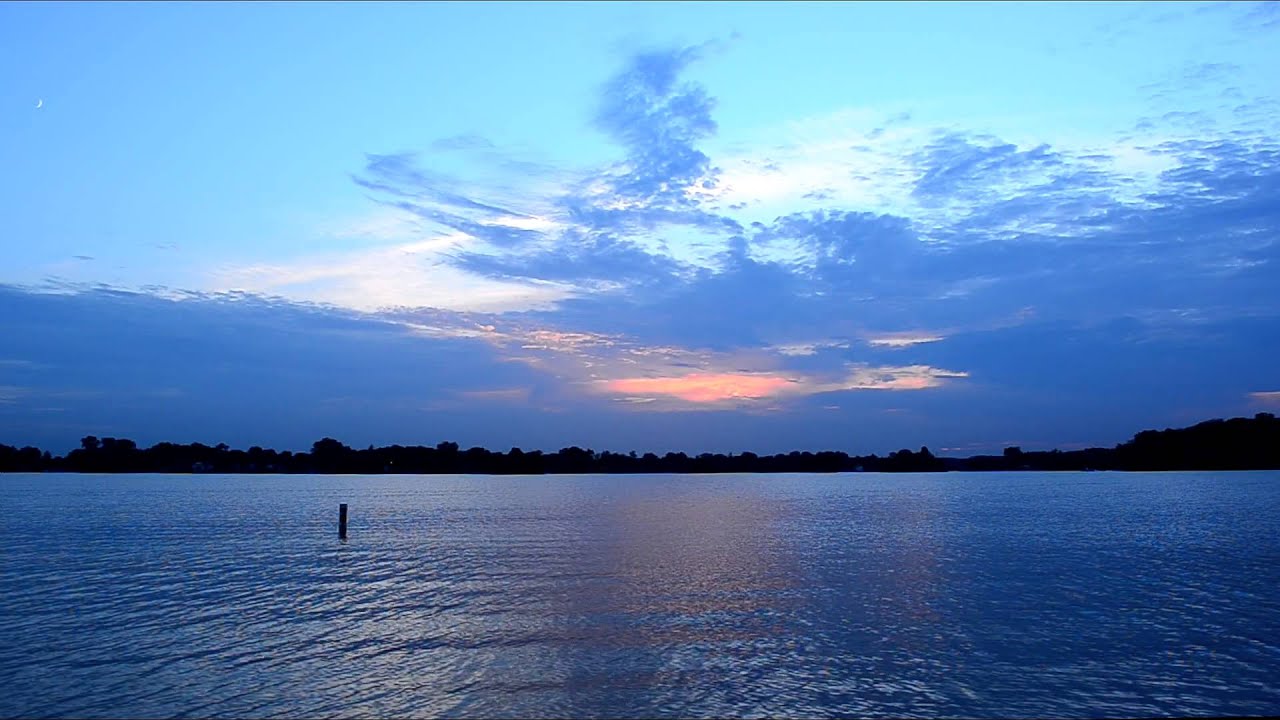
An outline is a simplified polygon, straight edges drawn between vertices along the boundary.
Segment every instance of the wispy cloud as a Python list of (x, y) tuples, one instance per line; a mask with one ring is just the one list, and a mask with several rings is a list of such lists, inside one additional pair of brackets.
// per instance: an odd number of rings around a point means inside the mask
[(469, 401), (493, 402), (506, 403), (527, 402), (532, 392), (532, 388), (504, 388), (501, 389), (459, 391), (458, 396)]
[(940, 341), (945, 338), (941, 335), (907, 332), (901, 332), (871, 337), (867, 339), (868, 344), (875, 347), (898, 348), (910, 347), (915, 345)]
[(597, 178), (595, 182), (609, 185), (612, 202), (644, 208), (673, 208), (688, 207), (694, 204), (686, 191), (691, 186), (713, 187), (715, 171), (708, 156), (699, 149), (698, 143), (714, 134), (718, 127), (712, 117), (715, 101), (703, 87), (695, 83), (681, 81), (681, 72), (702, 54), (702, 47), (692, 46), (678, 49), (642, 52), (632, 57), (623, 70), (606, 83), (595, 119), (596, 125), (618, 141), (627, 151), (626, 161)]
[[(485, 342), (499, 358), (532, 367), (560, 386), (560, 393), (611, 396), (620, 403), (643, 404), (646, 410), (665, 410), (702, 405), (738, 405), (758, 400), (780, 400), (824, 393), (866, 390), (923, 390), (942, 386), (947, 380), (968, 377), (968, 373), (921, 365), (873, 365), (849, 361), (839, 353), (849, 348), (848, 341), (830, 340), (799, 344), (715, 349), (651, 343), (622, 334), (559, 329), (530, 319), (499, 315), (453, 314), (436, 312), (421, 318), (408, 311), (397, 321), (423, 337), (464, 338)], [(807, 367), (788, 367), (795, 360), (805, 361)], [(819, 355), (830, 350), (831, 357)]]
[[(481, 406), (606, 413), (616, 407), (657, 412), (695, 409), (806, 412), (815, 407), (851, 403), (882, 416), (878, 398), (893, 392), (906, 415), (958, 393), (926, 392), (950, 386), (1075, 402), (1063, 388), (1085, 386), (1077, 395), (1121, 392), (1127, 374), (1090, 358), (1123, 357), (1134, 368), (1157, 363), (1152, 347), (1179, 350), (1162, 382), (1200, 376), (1204, 402), (1241, 402), (1247, 391), (1194, 370), (1195, 345), (1228, 342), (1234, 369), (1267, 344), (1266, 324), (1280, 316), (1274, 268), (1280, 257), (1280, 150), (1264, 103), (1238, 116), (1181, 104), (1179, 92), (1218, 92), (1239, 73), (1231, 62), (1208, 62), (1177, 68), (1164, 80), (1182, 89), (1142, 106), (1147, 116), (1112, 132), (1065, 134), (1060, 125), (1009, 132), (981, 119), (943, 122), (893, 108), (851, 107), (724, 136), (716, 121), (717, 97), (689, 74), (709, 48), (696, 46), (645, 51), (626, 59), (583, 111), (590, 123), (617, 147), (616, 160), (570, 167), (532, 160), (479, 136), (450, 136), (413, 152), (371, 153), (352, 178), (376, 206), (368, 216), (327, 224), (326, 235), (356, 242), (283, 260), (222, 265), (212, 270), (209, 288), (260, 295), (286, 315), (311, 302), (390, 327), (397, 350), (411, 354), (446, 347), (502, 378), (467, 376), (446, 392), (413, 398), (413, 408)], [(1232, 84), (1234, 106), (1267, 100), (1245, 86)], [(1265, 382), (1242, 371), (1237, 381)]]
[[(1255, 232), (1247, 243), (1234, 229), (1201, 225), (1195, 215), (1224, 219), (1224, 204), (1242, 205), (1269, 186), (1258, 179), (1276, 169), (1274, 142), (1247, 132), (1216, 141), (1197, 140), (1168, 123), (1137, 135), (1091, 138), (1025, 137), (1013, 142), (988, 132), (928, 124), (902, 112), (853, 109), (790, 125), (755, 144), (717, 137), (714, 96), (681, 74), (705, 52), (696, 46), (638, 53), (604, 86), (593, 122), (622, 148), (626, 158), (618, 164), (513, 178), (502, 199), (469, 183), (420, 170), (411, 155), (372, 156), (365, 185), (396, 206), (471, 238), (444, 252), (441, 262), (461, 272), (503, 283), (549, 283), (560, 292), (514, 294), (505, 308), (537, 307), (599, 322), (662, 307), (680, 296), (687, 310), (667, 324), (704, 322), (697, 314), (754, 293), (772, 303), (767, 313), (734, 316), (717, 334), (740, 339), (770, 335), (772, 318), (820, 318), (858, 304), (860, 323), (846, 323), (845, 335), (882, 334), (896, 325), (981, 325), (1029, 306), (1054, 305), (1063, 292), (1092, 292), (1100, 308), (1116, 300), (1120, 282), (1132, 282), (1135, 274), (1112, 272), (1118, 261), (1152, 263), (1153, 244), (1162, 247), (1158, 265), (1139, 277), (1153, 279), (1170, 268), (1186, 274), (1239, 273), (1262, 267), (1272, 242)], [(1233, 70), (1229, 63), (1202, 63), (1183, 72), (1194, 81), (1211, 84)], [(490, 144), (448, 141), (450, 152), (498, 152)], [(769, 344), (804, 344), (806, 337), (772, 337)], [(1181, 226), (1180, 241), (1163, 230)]]
[(797, 357), (813, 356), (825, 350), (849, 348), (848, 341), (815, 341), (813, 342), (791, 343), (771, 346), (770, 349), (784, 356)]
[(854, 365), (843, 378), (833, 380), (806, 373), (747, 373), (743, 372), (713, 373), (694, 372), (675, 376), (645, 377), (629, 377), (597, 381), (596, 388), (601, 392), (618, 395), (625, 402), (644, 401), (638, 408), (648, 410), (670, 410), (673, 406), (654, 402), (662, 398), (675, 399), (687, 403), (686, 408), (707, 405), (739, 404), (828, 393), (875, 390), (890, 391), (915, 391), (941, 387), (947, 380), (968, 377), (967, 373), (940, 369), (922, 365), (873, 367)]
[(217, 288), (283, 296), (306, 301), (330, 303), (338, 306), (368, 311), (405, 306), (493, 312), (554, 306), (556, 301), (572, 296), (576, 290), (571, 286), (546, 280), (521, 278), (517, 280), (487, 278), (458, 269), (446, 261), (449, 252), (473, 243), (475, 239), (461, 232), (423, 240), (357, 251), (313, 255), (297, 261), (225, 267), (214, 272), (211, 283)]
[(1280, 391), (1260, 391), (1250, 393), (1249, 396), (1253, 401), (1267, 405), (1275, 405), (1280, 406)]

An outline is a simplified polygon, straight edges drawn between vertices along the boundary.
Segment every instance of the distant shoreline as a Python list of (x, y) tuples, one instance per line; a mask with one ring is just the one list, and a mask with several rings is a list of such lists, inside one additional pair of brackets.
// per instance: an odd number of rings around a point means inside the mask
[(498, 453), (479, 447), (462, 450), (456, 443), (442, 442), (433, 447), (397, 445), (357, 450), (328, 437), (314, 443), (310, 452), (297, 453), (253, 447), (244, 451), (220, 445), (160, 443), (144, 449), (127, 439), (84, 437), (80, 447), (60, 457), (35, 447), (18, 448), (0, 444), (0, 473), (24, 472), (222, 474), (423, 474), (530, 475), (565, 474), (670, 474), (896, 472), (1041, 471), (1211, 471), (1280, 469), (1280, 421), (1271, 413), (1259, 413), (1252, 418), (1214, 419), (1187, 428), (1143, 431), (1116, 447), (1025, 452), (1016, 447), (1007, 447), (1001, 455), (981, 455), (964, 458), (937, 457), (925, 446), (916, 451), (904, 449), (884, 455), (853, 456), (840, 451), (798, 452), (762, 456), (751, 452), (736, 454), (627, 454), (570, 447), (554, 452), (512, 450)]
[(423, 473), (403, 473), (399, 470), (379, 473), (339, 473), (335, 471), (294, 471), (234, 470), (174, 470), (0, 470), (0, 475), (163, 475), (170, 478), (177, 474), (199, 479), (208, 475), (251, 475), (262, 478), (310, 477), (314, 475), (332, 475), (336, 477), (363, 478), (401, 475), (414, 478), (446, 477), (517, 478), (542, 478), (575, 475), (778, 475), (884, 475), (921, 474), (938, 475), (953, 474), (957, 475), (1003, 473), (1062, 473), (1067, 474), (1098, 473), (1145, 473), (1158, 474), (1181, 473), (1266, 473), (1280, 468), (1199, 468), (1191, 470), (1093, 470), (1038, 470), (1021, 468), (1009, 470), (978, 470), (965, 469), (922, 470), (696, 470), (689, 473), (661, 470), (645, 473), (638, 471), (614, 471), (610, 473), (530, 473)]

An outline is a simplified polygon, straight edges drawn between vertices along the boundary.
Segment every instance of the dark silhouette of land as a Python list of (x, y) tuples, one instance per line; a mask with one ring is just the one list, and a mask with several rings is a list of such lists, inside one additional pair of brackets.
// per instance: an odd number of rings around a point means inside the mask
[(504, 453), (475, 447), (462, 451), (455, 442), (442, 442), (433, 447), (395, 445), (381, 448), (353, 449), (329, 437), (316, 442), (308, 454), (252, 447), (246, 451), (219, 445), (160, 443), (144, 450), (128, 439), (84, 437), (80, 447), (59, 458), (34, 447), (16, 448), (0, 444), (0, 472), (184, 473), (188, 472), (255, 473), (557, 474), (574, 473), (887, 472), (1035, 470), (1223, 470), (1280, 469), (1280, 420), (1270, 413), (1259, 413), (1252, 418), (1214, 419), (1187, 428), (1143, 431), (1113, 448), (1024, 452), (1016, 447), (1005, 448), (1003, 454), (962, 458), (936, 458), (926, 446), (915, 452), (905, 449), (883, 456), (851, 456), (843, 452), (799, 452), (762, 456), (749, 452), (738, 454), (625, 454), (570, 447), (551, 453), (514, 448)]

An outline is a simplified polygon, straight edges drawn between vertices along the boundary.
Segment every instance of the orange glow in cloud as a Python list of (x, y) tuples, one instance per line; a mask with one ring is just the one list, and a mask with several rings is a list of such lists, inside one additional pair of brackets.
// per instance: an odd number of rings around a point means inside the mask
[(664, 395), (695, 403), (710, 403), (738, 399), (756, 399), (775, 396), (795, 387), (795, 381), (786, 378), (770, 375), (725, 373), (715, 374), (694, 373), (680, 377), (656, 378), (628, 378), (606, 381), (602, 384), (607, 391), (621, 394), (645, 396)]

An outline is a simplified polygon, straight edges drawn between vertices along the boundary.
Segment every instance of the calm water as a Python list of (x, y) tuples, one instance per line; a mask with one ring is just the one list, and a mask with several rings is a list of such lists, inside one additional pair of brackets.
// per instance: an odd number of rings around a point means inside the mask
[[(1280, 714), (1280, 473), (1006, 474), (939, 475), (434, 477), (1, 475), (0, 716), (505, 717), (763, 716), (1076, 717)], [(350, 539), (336, 539), (337, 503), (351, 505)]]

